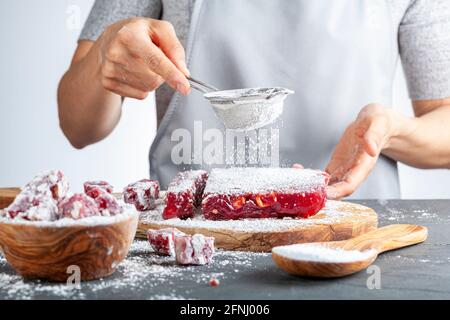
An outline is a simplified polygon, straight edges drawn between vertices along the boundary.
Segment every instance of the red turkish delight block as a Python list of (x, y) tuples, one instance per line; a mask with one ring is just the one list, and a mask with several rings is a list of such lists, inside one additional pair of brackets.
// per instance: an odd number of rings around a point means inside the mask
[(65, 196), (69, 190), (69, 184), (64, 175), (62, 171), (56, 170), (52, 170), (50, 171), (45, 171), (41, 173), (36, 176), (28, 183), (22, 188), (22, 192), (25, 192), (29, 194), (38, 195), (36, 194), (50, 196), (54, 199), (58, 200)]
[[(102, 216), (112, 216), (123, 213), (123, 208), (119, 203), (115, 197), (115, 196), (107, 192), (103, 192), (95, 198), (95, 202)], [(90, 191), (94, 190), (96, 189), (90, 189), (92, 190)]]
[(185, 235), (184, 233), (175, 228), (164, 228), (166, 229), (152, 230), (148, 230), (147, 234), (148, 240), (155, 253), (165, 256), (175, 256), (174, 242), (175, 236), (181, 236)]
[(156, 206), (156, 201), (159, 197), (159, 192), (160, 188), (159, 186), (159, 182), (155, 180), (144, 179), (134, 183), (130, 184), (124, 189), (123, 193), (124, 197), (124, 201), (129, 204), (134, 204), (138, 211), (146, 211), (154, 209)]
[(326, 200), (326, 187), (329, 181), (329, 175), (322, 171), (307, 169), (281, 168), (232, 168), (228, 169), (214, 169), (210, 174), (204, 193), (202, 204), (203, 213), (206, 219), (215, 220), (225, 220), (249, 218), (281, 218), (285, 217), (306, 218), (316, 214), (324, 207)]
[(206, 237), (200, 234), (191, 235), (175, 236), (175, 240), (174, 244), (175, 248), (175, 254), (176, 260), (178, 264), (187, 265), (204, 265), (212, 262), (213, 257), (214, 253), (214, 237)]
[(58, 203), (59, 217), (62, 218), (80, 219), (93, 216), (100, 216), (101, 214), (94, 199), (93, 199), (85, 194), (76, 194), (64, 198)]
[(13, 203), (7, 208), (3, 212), (4, 216), (10, 219), (22, 219), (30, 221), (55, 221), (58, 217), (58, 211), (57, 202), (51, 196), (39, 194), (33, 194), (26, 192), (22, 191), (15, 199)]
[(84, 190), (87, 195), (95, 199), (96, 198), (101, 194), (103, 193), (107, 193), (111, 194), (113, 192), (113, 188), (108, 182), (104, 181), (89, 181), (84, 183)]
[(200, 205), (202, 196), (208, 177), (208, 172), (201, 170), (197, 170), (195, 171), (191, 171), (179, 172), (169, 186), (166, 195), (166, 206), (163, 212), (163, 218), (166, 219), (176, 218), (185, 219), (193, 217), (195, 212), (195, 208)]

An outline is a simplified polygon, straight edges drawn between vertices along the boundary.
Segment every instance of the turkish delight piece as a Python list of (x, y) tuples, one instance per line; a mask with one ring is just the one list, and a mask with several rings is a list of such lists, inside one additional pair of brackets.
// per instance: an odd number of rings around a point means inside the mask
[(31, 221), (55, 221), (58, 217), (58, 211), (57, 202), (52, 198), (54, 197), (44, 194), (31, 194), (31, 193), (22, 191), (15, 199), (13, 203), (7, 208), (3, 212), (4, 216), (10, 219), (21, 219)]
[(45, 171), (37, 175), (28, 183), (22, 188), (22, 192), (35, 195), (42, 195), (51, 196), (54, 200), (58, 200), (65, 196), (69, 190), (69, 184), (62, 171), (58, 170), (52, 170), (48, 171)]
[(74, 195), (63, 198), (58, 204), (58, 214), (60, 218), (69, 218), (77, 220), (80, 219), (93, 216), (100, 216), (101, 214), (99, 209), (96, 204), (95, 200), (85, 194), (79, 193)]
[(316, 214), (324, 207), (326, 200), (326, 187), (329, 181), (329, 174), (318, 170), (286, 168), (231, 168), (229, 169), (214, 169), (210, 174), (204, 193), (202, 204), (202, 210), (206, 219), (215, 220), (225, 220), (249, 218), (281, 218), (285, 217), (306, 218)]
[[(97, 206), (102, 216), (112, 216), (120, 214), (123, 212), (123, 208), (119, 203), (115, 196), (110, 193), (106, 192), (102, 192), (94, 199)], [(90, 189), (92, 190), (90, 191), (94, 190), (96, 189)]]
[(148, 240), (155, 253), (165, 256), (175, 256), (174, 241), (175, 236), (181, 236), (185, 235), (184, 233), (175, 228), (163, 228), (165, 229), (154, 230), (150, 229), (147, 233)]
[(57, 201), (66, 195), (69, 189), (69, 184), (62, 171), (56, 170), (52, 170), (43, 172), (37, 175), (23, 187), (20, 193), (9, 207), (4, 210), (3, 215), (8, 218), (13, 219), (22, 219), (32, 221), (52, 221), (58, 218), (57, 211), (58, 213)]
[(187, 171), (178, 173), (174, 179), (170, 184), (166, 193), (166, 206), (163, 212), (163, 218), (166, 219), (176, 218), (185, 219), (193, 217), (195, 212), (195, 208), (200, 205), (203, 192), (208, 176), (208, 172), (201, 170), (197, 170), (193, 171)]
[(176, 262), (183, 265), (204, 265), (212, 262), (213, 257), (214, 253), (214, 237), (206, 237), (200, 234), (196, 234), (191, 236), (192, 235), (175, 236), (174, 242)]
[(160, 188), (159, 186), (159, 182), (156, 180), (143, 179), (135, 183), (130, 184), (124, 189), (123, 193), (124, 197), (124, 201), (129, 204), (134, 204), (138, 211), (146, 211), (154, 209), (156, 206), (156, 201), (159, 197), (159, 192)]
[(88, 181), (84, 183), (84, 190), (87, 195), (95, 199), (96, 198), (101, 194), (103, 193), (107, 193), (111, 194), (113, 192), (113, 188), (108, 182), (104, 181)]

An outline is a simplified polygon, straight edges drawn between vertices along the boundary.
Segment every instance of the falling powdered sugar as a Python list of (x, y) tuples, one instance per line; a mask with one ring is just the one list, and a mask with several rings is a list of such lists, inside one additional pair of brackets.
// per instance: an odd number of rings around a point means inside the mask
[(339, 248), (331, 248), (316, 244), (298, 244), (294, 245), (282, 246), (273, 248), (272, 252), (280, 256), (290, 259), (300, 261), (331, 263), (348, 263), (362, 261), (369, 259), (376, 254), (376, 250), (372, 249), (363, 251), (355, 250), (346, 250)]

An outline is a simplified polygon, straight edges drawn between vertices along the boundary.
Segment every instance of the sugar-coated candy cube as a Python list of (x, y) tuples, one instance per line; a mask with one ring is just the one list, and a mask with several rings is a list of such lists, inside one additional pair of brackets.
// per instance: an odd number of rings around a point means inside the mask
[(101, 214), (94, 199), (93, 199), (85, 194), (78, 193), (64, 198), (58, 203), (59, 214), (60, 218), (80, 219), (93, 216), (100, 216)]
[(165, 229), (154, 230), (152, 229), (148, 230), (147, 234), (148, 240), (155, 253), (166, 256), (175, 256), (174, 244), (174, 240), (175, 236), (181, 236), (185, 235), (184, 233), (175, 228), (163, 228)]
[(159, 182), (155, 180), (144, 179), (137, 182), (128, 185), (123, 191), (124, 201), (129, 204), (134, 204), (138, 211), (146, 211), (154, 209), (156, 206), (156, 201), (159, 197)]
[(123, 208), (112, 194), (107, 192), (102, 192), (104, 193), (100, 193), (95, 199), (95, 202), (102, 216), (112, 216), (123, 213)]
[(21, 219), (31, 221), (55, 221), (58, 217), (58, 210), (57, 203), (51, 196), (40, 194), (33, 194), (22, 192), (17, 196), (12, 204), (7, 208), (3, 212), (4, 216), (10, 219)]
[(58, 200), (65, 196), (69, 190), (69, 184), (62, 171), (58, 170), (50, 170), (42, 172), (37, 175), (29, 182), (22, 188), (22, 192), (35, 195), (45, 195), (53, 197), (53, 199)]
[(212, 262), (213, 257), (214, 253), (214, 237), (206, 237), (200, 234), (191, 235), (175, 236), (174, 242), (176, 262), (183, 265), (204, 265)]
[(113, 192), (113, 187), (108, 182), (104, 181), (88, 181), (84, 183), (84, 190), (87, 195), (95, 199), (96, 198), (103, 192), (112, 194), (111, 193)]

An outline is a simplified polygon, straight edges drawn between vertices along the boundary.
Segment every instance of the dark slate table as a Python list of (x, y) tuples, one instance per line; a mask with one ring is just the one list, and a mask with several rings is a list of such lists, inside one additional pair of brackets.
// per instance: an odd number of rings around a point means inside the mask
[[(381, 289), (369, 288), (367, 283), (371, 275), (365, 271), (344, 278), (329, 280), (304, 279), (288, 275), (276, 267), (269, 254), (236, 253), (220, 251), (213, 265), (199, 267), (178, 267), (168, 258), (161, 258), (152, 253), (146, 241), (135, 241), (129, 256), (119, 267), (117, 272), (109, 278), (81, 284), (80, 288), (63, 284), (52, 284), (36, 281), (24, 281), (9, 267), (4, 258), (0, 258), (0, 299), (199, 299), (435, 299), (450, 298), (450, 200), (370, 200), (356, 202), (372, 207), (379, 213), (379, 226), (397, 223), (407, 223), (423, 225), (429, 228), (429, 237), (426, 243), (383, 254), (375, 261), (376, 269), (380, 271)], [(219, 287), (211, 287), (208, 282), (212, 277), (219, 279), (220, 283)]]

